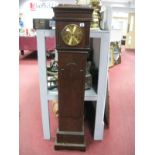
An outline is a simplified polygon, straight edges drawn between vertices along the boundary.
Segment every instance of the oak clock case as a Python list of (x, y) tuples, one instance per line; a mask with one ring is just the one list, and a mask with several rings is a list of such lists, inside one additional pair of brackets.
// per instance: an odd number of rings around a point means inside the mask
[(59, 65), (58, 74), (58, 97), (59, 111), (58, 128), (56, 136), (55, 148), (56, 150), (63, 149), (79, 150), (84, 151), (86, 147), (84, 135), (84, 102), (85, 80), (87, 56), (89, 49), (90, 51), (89, 39), (90, 27), (91, 15), (93, 10), (87, 6), (65, 5), (60, 5), (54, 8), (53, 8), (55, 16), (54, 18), (56, 22), (56, 47), (58, 51), (58, 67)]

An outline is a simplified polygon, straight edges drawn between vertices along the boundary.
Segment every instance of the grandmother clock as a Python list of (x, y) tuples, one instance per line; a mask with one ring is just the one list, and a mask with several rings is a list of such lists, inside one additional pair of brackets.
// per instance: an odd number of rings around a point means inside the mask
[(73, 149), (78, 150), (85, 151), (85, 146), (86, 148), (84, 137), (84, 99), (85, 77), (85, 71), (87, 58), (87, 54), (90, 49), (90, 40), (89, 36), (90, 30), (90, 24), (93, 10), (89, 6), (73, 5), (60, 5), (53, 8), (55, 14), (54, 18), (56, 22), (56, 47), (58, 51), (58, 67), (59, 65), (58, 73), (58, 93), (59, 115), (58, 128), (56, 136), (55, 148), (56, 150), (63, 149)]

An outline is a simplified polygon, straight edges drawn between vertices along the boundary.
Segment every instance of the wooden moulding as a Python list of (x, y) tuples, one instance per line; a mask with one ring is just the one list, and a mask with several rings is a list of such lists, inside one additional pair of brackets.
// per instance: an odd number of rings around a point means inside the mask
[(65, 143), (67, 144), (61, 143), (57, 143), (56, 141), (55, 146), (55, 150), (76, 150), (85, 151), (86, 149), (86, 145), (84, 144), (77, 144)]
[(72, 150), (76, 150), (85, 151), (86, 146), (84, 136), (84, 131), (80, 132), (65, 131), (61, 131), (57, 130), (57, 137), (55, 143), (55, 149), (58, 150), (65, 149)]
[(55, 13), (55, 15), (54, 19), (57, 21), (73, 21), (71, 22), (76, 21), (91, 21), (92, 19), (92, 14), (93, 10), (90, 6), (86, 5), (59, 5), (58, 7), (54, 7), (53, 9)]

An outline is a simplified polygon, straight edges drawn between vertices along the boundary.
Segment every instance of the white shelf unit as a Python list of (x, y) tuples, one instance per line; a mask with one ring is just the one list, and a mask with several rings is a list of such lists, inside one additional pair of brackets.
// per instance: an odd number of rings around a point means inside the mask
[[(98, 80), (97, 93), (95, 92), (93, 88), (85, 91), (85, 101), (96, 101), (96, 108), (94, 134), (94, 140), (101, 140), (103, 139), (104, 131), (104, 124), (103, 120), (105, 108), (106, 96), (107, 85), (108, 75), (108, 59), (110, 39), (110, 32), (107, 30), (91, 30), (90, 33), (90, 37), (93, 38), (94, 57), (94, 61), (96, 66), (99, 70), (98, 76)], [(39, 70), (40, 90), (41, 106), (42, 122), (44, 139), (50, 140), (50, 123), (49, 118), (48, 101), (51, 100), (58, 99), (58, 93), (57, 89), (50, 91), (47, 88), (47, 79), (46, 62), (45, 37), (50, 36), (55, 36), (55, 30), (38, 30), (40, 29), (36, 30), (37, 36), (38, 61)]]

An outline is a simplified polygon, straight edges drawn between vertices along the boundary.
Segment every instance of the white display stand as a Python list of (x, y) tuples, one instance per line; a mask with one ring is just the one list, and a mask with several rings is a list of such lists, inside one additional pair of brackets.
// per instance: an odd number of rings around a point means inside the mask
[[(93, 44), (94, 48), (94, 60), (95, 64), (99, 69), (99, 71), (97, 93), (93, 89), (87, 90), (85, 92), (85, 101), (96, 101), (96, 110), (95, 119), (94, 136), (94, 140), (101, 140), (103, 139), (104, 131), (104, 122), (103, 120), (105, 108), (106, 98), (107, 85), (108, 73), (108, 61), (109, 57), (108, 56), (109, 52), (110, 36), (110, 32), (106, 30), (91, 30), (90, 33), (90, 37), (94, 40)], [(49, 91), (47, 88), (47, 83), (46, 62), (45, 37), (50, 36), (55, 36), (55, 30), (36, 30), (37, 36), (38, 59), (39, 70), (40, 88), (41, 106), (42, 120), (44, 139), (50, 140), (50, 125), (49, 118), (48, 101), (54, 99), (58, 99), (58, 94), (57, 90)]]

